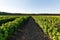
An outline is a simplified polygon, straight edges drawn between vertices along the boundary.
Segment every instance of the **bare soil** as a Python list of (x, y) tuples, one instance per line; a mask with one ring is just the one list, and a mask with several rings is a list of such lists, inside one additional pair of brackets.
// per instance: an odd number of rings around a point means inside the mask
[(40, 28), (38, 24), (35, 22), (33, 18), (30, 18), (26, 24), (24, 25), (22, 29), (18, 29), (18, 32), (14, 33), (14, 35), (13, 35), (7, 39), (10, 40), (52, 40), (43, 32), (42, 28)]

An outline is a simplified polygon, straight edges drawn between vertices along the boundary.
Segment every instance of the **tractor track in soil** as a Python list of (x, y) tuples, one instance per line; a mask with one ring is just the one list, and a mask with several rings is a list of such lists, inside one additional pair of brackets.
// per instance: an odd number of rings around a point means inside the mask
[(23, 27), (22, 29), (18, 29), (18, 33), (17, 31), (14, 36), (13, 34), (8, 40), (52, 40), (43, 32), (42, 27), (41, 29), (37, 23), (36, 23), (32, 17), (28, 20), (28, 21)]

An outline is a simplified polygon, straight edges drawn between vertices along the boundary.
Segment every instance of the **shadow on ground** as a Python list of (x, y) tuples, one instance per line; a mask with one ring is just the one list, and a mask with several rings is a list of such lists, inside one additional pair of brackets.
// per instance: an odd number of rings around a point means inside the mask
[(14, 33), (14, 35), (13, 35), (7, 39), (10, 40), (52, 40), (43, 32), (42, 27), (41, 29), (37, 23), (36, 23), (32, 17), (31, 17), (26, 24), (27, 25), (24, 25), (22, 29), (18, 29), (18, 32)]

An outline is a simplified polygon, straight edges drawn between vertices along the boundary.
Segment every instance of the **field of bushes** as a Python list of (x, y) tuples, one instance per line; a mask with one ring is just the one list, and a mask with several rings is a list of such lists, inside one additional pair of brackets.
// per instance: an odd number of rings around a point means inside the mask
[(60, 40), (60, 16), (33, 16), (33, 17), (35, 20), (38, 25), (39, 23), (39, 26), (43, 29), (44, 33), (45, 33), (53, 40)]
[[(5, 40), (11, 35), (15, 32), (18, 32), (16, 31), (20, 28), (29, 20), (30, 16), (0, 16), (0, 40)], [(45, 33), (53, 40), (60, 40), (60, 16), (32, 16), (32, 17), (35, 21), (42, 29), (44, 32)]]
[(24, 24), (24, 23), (28, 21), (29, 17), (30, 16), (0, 16), (0, 40), (6, 40), (7, 38), (8, 37), (14, 33), (15, 32), (17, 32), (18, 28), (21, 28)]

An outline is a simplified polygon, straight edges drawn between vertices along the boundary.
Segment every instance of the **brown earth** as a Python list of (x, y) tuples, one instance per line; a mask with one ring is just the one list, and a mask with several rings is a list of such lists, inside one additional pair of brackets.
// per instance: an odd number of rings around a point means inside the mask
[(13, 35), (7, 39), (10, 40), (52, 40), (43, 32), (42, 28), (40, 28), (38, 24), (35, 22), (33, 18), (30, 18), (28, 22), (27, 21), (26, 25), (24, 25), (22, 29), (18, 29), (18, 32), (14, 33), (14, 35)]

